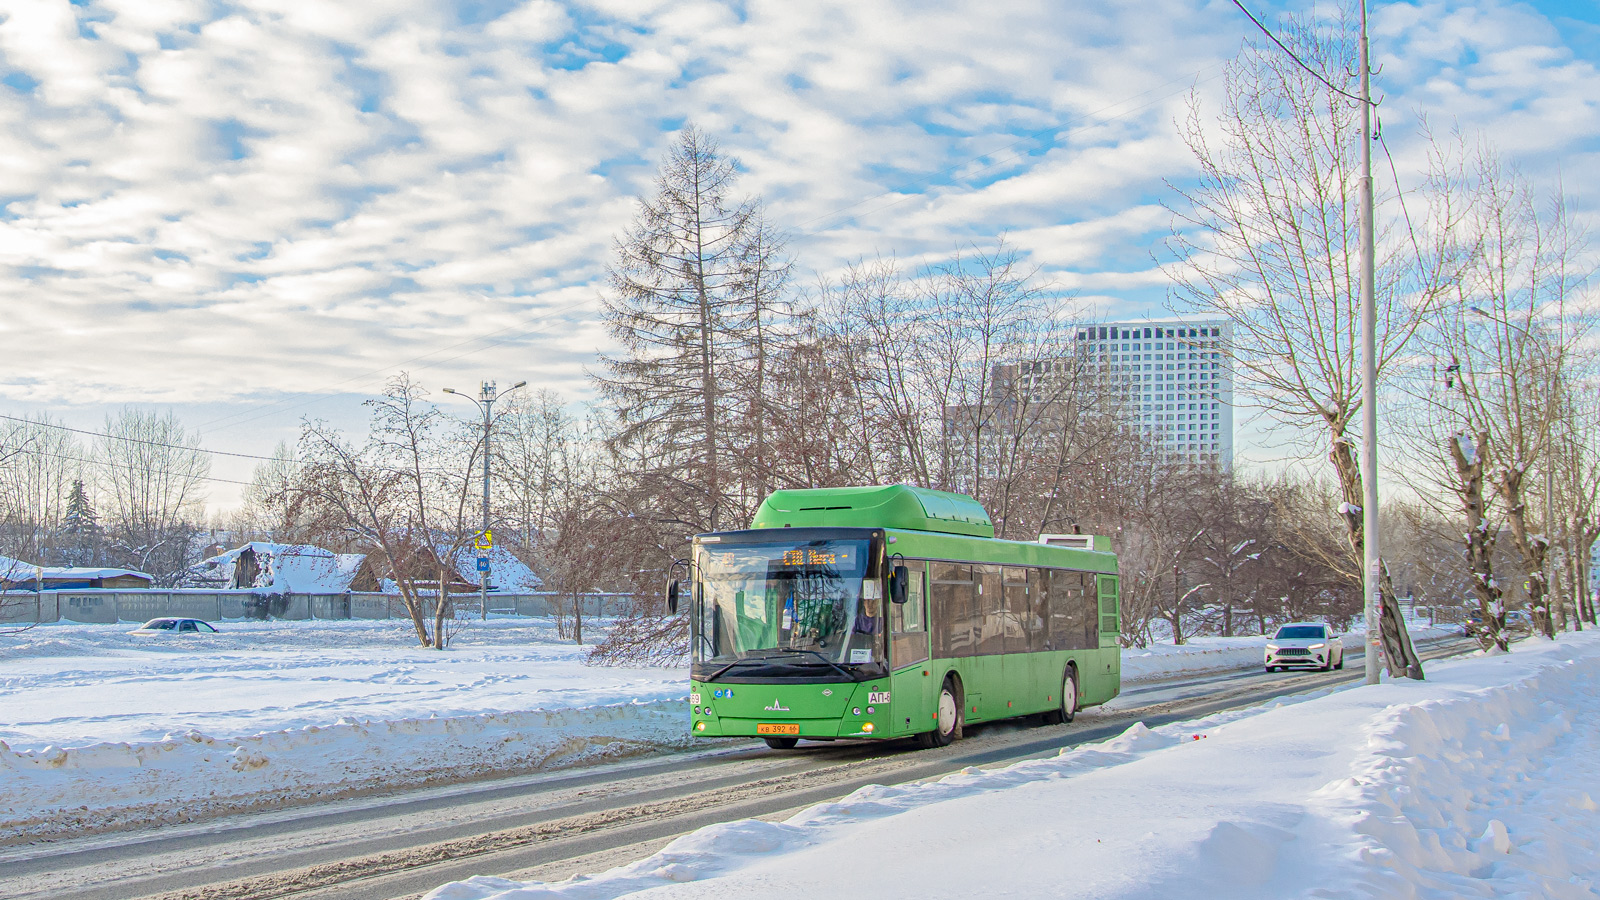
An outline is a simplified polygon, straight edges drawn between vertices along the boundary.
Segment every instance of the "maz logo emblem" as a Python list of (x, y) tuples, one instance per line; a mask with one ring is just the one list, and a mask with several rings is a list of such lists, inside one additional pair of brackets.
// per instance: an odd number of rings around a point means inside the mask
[(830, 697), (834, 692), (830, 689), (825, 689), (821, 692), (824, 697)]
[(790, 711), (790, 709), (782, 705), (780, 700), (775, 699), (773, 704), (765, 707), (765, 711)]

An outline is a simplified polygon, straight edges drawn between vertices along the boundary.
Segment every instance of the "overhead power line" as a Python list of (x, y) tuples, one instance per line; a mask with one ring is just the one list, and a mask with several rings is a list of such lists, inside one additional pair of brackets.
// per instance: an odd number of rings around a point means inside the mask
[[(102, 460), (87, 460), (81, 457), (52, 452), (29, 446), (22, 446), (15, 449), (17, 453), (46, 457), (135, 472), (146, 472), (146, 468), (133, 466)], [(251, 486), (251, 482), (241, 481), (211, 476), (191, 476), (199, 480), (245, 486)]]
[(43, 427), (106, 439), (170, 449), (190, 450), (216, 456), (224, 456), (254, 460), (275, 461), (276, 457), (212, 450), (196, 446), (168, 443), (76, 428), (60, 424), (33, 420), (22, 417), (0, 414), (1, 419), (38, 427)]
[[(1358, 103), (1367, 103), (1371, 102), (1344, 90), (1335, 85), (1322, 74), (1304, 61), (1279, 38), (1239, 0), (1231, 0), (1264, 34), (1297, 64), (1332, 91)], [(1376, 103), (1370, 104), (1376, 108)]]

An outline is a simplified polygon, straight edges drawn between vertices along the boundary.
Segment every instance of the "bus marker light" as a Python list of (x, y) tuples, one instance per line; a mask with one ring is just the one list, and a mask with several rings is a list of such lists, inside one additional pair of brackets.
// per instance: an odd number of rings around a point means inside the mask
[(869, 715), (874, 714), (875, 710), (873, 706), (867, 706), (867, 712)]
[(858, 707), (852, 709), (853, 714), (858, 716), (861, 715), (861, 709)]

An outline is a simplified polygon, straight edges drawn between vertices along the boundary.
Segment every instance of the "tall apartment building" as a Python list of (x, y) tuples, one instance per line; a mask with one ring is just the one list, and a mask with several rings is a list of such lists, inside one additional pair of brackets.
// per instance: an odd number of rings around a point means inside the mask
[(1132, 416), (1136, 416), (1142, 430), (1183, 461), (1214, 461), (1231, 468), (1233, 453), (1233, 369), (1227, 349), (1232, 338), (1232, 323), (1226, 320), (1172, 320), (1110, 323), (1079, 328), (1077, 339), (1084, 342), (1085, 353), (1119, 388)]
[[(1019, 396), (1037, 403), (1048, 403), (1072, 386), (1085, 365), (1101, 374), (1101, 384), (1110, 384), (1127, 410), (1146, 434), (1158, 441), (1175, 460), (1186, 462), (1215, 462), (1228, 469), (1233, 457), (1233, 370), (1227, 350), (1231, 340), (1232, 324), (1225, 320), (1154, 320), (1079, 327), (1077, 332), (1078, 350), (1069, 358), (1047, 359), (994, 366), (991, 385), (996, 401)], [(956, 412), (946, 410), (947, 426)]]

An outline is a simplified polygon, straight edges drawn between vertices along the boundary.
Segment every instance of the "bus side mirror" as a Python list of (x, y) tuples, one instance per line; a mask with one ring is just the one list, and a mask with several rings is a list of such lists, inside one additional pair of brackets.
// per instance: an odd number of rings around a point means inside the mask
[(890, 590), (892, 603), (903, 604), (907, 602), (909, 576), (908, 569), (905, 565), (895, 565), (892, 572)]
[(668, 582), (666, 594), (666, 605), (669, 614), (676, 614), (679, 605), (680, 589), (680, 583), (675, 579)]

